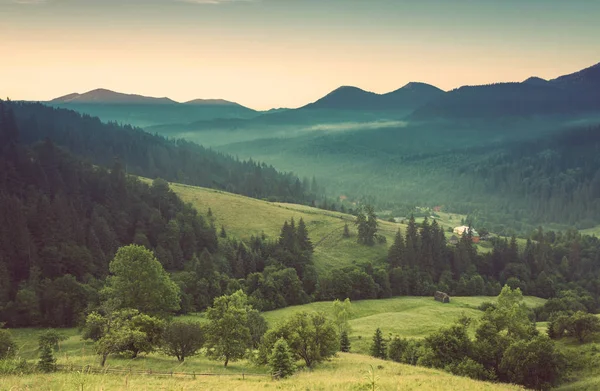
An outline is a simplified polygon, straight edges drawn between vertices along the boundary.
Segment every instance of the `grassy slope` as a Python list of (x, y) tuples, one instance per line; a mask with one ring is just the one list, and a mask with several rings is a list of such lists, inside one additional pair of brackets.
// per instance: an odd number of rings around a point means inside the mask
[[(356, 231), (353, 225), (353, 216), (336, 212), (326, 211), (302, 205), (278, 203), (273, 203), (215, 190), (178, 184), (171, 184), (171, 188), (186, 202), (192, 203), (200, 212), (204, 213), (211, 207), (218, 229), (222, 224), (228, 233), (238, 238), (246, 238), (263, 233), (271, 238), (277, 238), (284, 221), (293, 218), (297, 221), (302, 217), (307, 225), (311, 240), (315, 246), (314, 258), (315, 264), (321, 271), (336, 267), (348, 265), (355, 261), (360, 262), (370, 261), (377, 262), (385, 260), (387, 253), (387, 245), (377, 245), (373, 247), (362, 246), (356, 243)], [(392, 243), (395, 234), (398, 228), (405, 229), (405, 225), (380, 221), (380, 232), (387, 237), (388, 245)], [(343, 227), (348, 222), (353, 238), (343, 238)]]
[(240, 376), (222, 377), (214, 376), (189, 379), (125, 376), (101, 375), (61, 374), (27, 376), (19, 377), (14, 376), (3, 378), (0, 384), (0, 390), (66, 390), (70, 389), (101, 390), (219, 390), (234, 390), (243, 391), (273, 389), (302, 390), (355, 390), (366, 389), (367, 382), (366, 377), (371, 365), (375, 370), (376, 384), (378, 390), (454, 390), (477, 391), (518, 390), (523, 388), (504, 384), (491, 384), (455, 376), (439, 371), (403, 365), (352, 354), (341, 354), (336, 358), (320, 366), (318, 370), (312, 372), (302, 371), (287, 380), (274, 382), (268, 378), (247, 378), (243, 381)]
[[(494, 301), (496, 297), (453, 297), (450, 304), (443, 304), (427, 297), (396, 297), (389, 299), (355, 301), (352, 306), (353, 312), (350, 322), (352, 329), (350, 336), (352, 351), (360, 353), (367, 353), (375, 330), (379, 327), (385, 335), (391, 334), (409, 338), (422, 338), (437, 330), (450, 324), (464, 314), (477, 320), (483, 313), (475, 308), (484, 301)], [(318, 302), (305, 305), (289, 307), (264, 313), (265, 318), (271, 325), (285, 319), (294, 313), (302, 311), (322, 311), (330, 315), (332, 306), (331, 302)], [(545, 303), (543, 299), (532, 297), (527, 297), (526, 302), (531, 308)]]
[[(388, 246), (390, 246), (398, 229), (405, 230), (406, 225), (379, 220), (379, 232), (387, 238), (387, 244), (379, 244), (372, 247), (356, 244), (356, 230), (353, 224), (354, 216), (337, 212), (333, 212), (296, 204), (274, 203), (211, 189), (171, 183), (171, 188), (186, 202), (193, 204), (203, 214), (210, 208), (213, 213), (217, 227), (224, 226), (227, 232), (235, 237), (244, 239), (263, 233), (271, 238), (277, 238), (284, 221), (293, 218), (297, 221), (302, 217), (307, 225), (311, 240), (315, 243), (314, 261), (317, 268), (322, 271), (355, 263), (372, 262), (382, 262), (386, 259)], [(443, 216), (439, 223), (446, 227), (451, 227), (461, 220), (454, 214), (454, 219), (446, 221)], [(343, 228), (346, 223), (350, 226), (352, 238), (343, 238)], [(489, 251), (486, 242), (477, 248), (484, 253)]]

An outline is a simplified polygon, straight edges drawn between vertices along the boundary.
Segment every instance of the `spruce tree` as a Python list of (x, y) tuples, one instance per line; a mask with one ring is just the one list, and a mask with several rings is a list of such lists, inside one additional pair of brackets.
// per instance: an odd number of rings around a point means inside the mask
[(373, 342), (370, 349), (370, 355), (376, 358), (386, 359), (386, 345), (381, 331), (378, 327), (373, 337)]
[(40, 338), (39, 348), (40, 352), (39, 360), (37, 365), (38, 369), (42, 372), (52, 372), (56, 371), (56, 360), (53, 354), (53, 348), (50, 342), (44, 338)]
[(404, 263), (405, 248), (404, 239), (400, 229), (398, 229), (395, 238), (393, 245), (390, 248), (388, 252), (388, 264), (390, 269), (406, 265)]
[(340, 339), (340, 351), (343, 352), (350, 352), (350, 349), (351, 347), (348, 335), (349, 334), (345, 331), (344, 330), (341, 334)]
[(226, 238), (227, 236), (224, 226), (222, 226), (220, 232), (220, 237), (222, 238)]
[(272, 375), (277, 378), (285, 378), (291, 376), (295, 370), (295, 365), (293, 356), (285, 339), (280, 338), (275, 344), (269, 357), (269, 364)]
[(307, 229), (304, 220), (301, 218), (298, 223), (298, 226), (295, 233), (296, 234), (297, 242), (299, 246), (301, 251), (306, 251), (313, 252), (313, 245), (308, 235)]

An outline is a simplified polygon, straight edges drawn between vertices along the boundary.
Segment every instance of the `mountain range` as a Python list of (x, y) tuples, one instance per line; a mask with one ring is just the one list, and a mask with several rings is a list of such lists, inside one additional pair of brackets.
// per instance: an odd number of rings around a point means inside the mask
[(463, 86), (447, 92), (426, 83), (411, 82), (400, 88), (381, 95), (352, 86), (342, 86), (319, 99), (297, 109), (258, 111), (245, 107), (235, 102), (219, 99), (197, 99), (181, 103), (166, 97), (157, 98), (98, 89), (81, 94), (74, 93), (48, 101), (51, 105), (69, 108), (99, 117), (106, 121), (118, 121), (162, 131), (191, 131), (211, 129), (236, 129), (259, 126), (301, 124), (318, 122), (367, 121), (375, 119), (396, 119), (425, 120), (448, 119), (454, 120), (555, 115), (575, 115), (600, 112), (600, 63), (583, 70), (549, 80), (533, 76), (521, 82), (500, 83), (472, 86)]

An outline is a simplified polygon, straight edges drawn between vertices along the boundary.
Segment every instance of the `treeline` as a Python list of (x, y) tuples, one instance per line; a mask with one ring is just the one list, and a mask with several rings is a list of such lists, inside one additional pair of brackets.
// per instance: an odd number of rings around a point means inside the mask
[(598, 238), (579, 234), (573, 230), (563, 233), (539, 229), (521, 246), (516, 238), (494, 238), (490, 240), (491, 251), (484, 253), (477, 251), (470, 232), (462, 236), (455, 245), (447, 242), (443, 230), (436, 221), (431, 222), (426, 218), (420, 225), (411, 217), (405, 232), (398, 231), (393, 244), (389, 248), (387, 263), (383, 264), (366, 263), (333, 270), (320, 276), (316, 300), (328, 300), (349, 298), (353, 300), (382, 298), (404, 295), (429, 296), (437, 290), (460, 296), (499, 295), (502, 286), (507, 285), (513, 288), (520, 288), (525, 294), (546, 298), (559, 298), (565, 295), (580, 304), (578, 309), (595, 312), (599, 309), (600, 285), (600, 242)]
[(158, 135), (153, 135), (128, 125), (122, 126), (115, 123), (102, 123), (98, 118), (79, 114), (74, 111), (55, 108), (36, 103), (8, 102), (1, 103), (6, 109), (14, 112), (15, 120), (19, 129), (21, 142), (25, 144), (32, 144), (47, 139), (94, 164), (106, 167), (112, 166), (117, 158), (121, 161), (127, 173), (152, 178), (162, 178), (168, 181), (219, 189), (256, 198), (304, 204), (322, 200), (322, 193), (315, 181), (301, 180), (291, 173), (280, 173), (270, 166), (249, 160), (242, 161), (184, 140), (171, 140)]

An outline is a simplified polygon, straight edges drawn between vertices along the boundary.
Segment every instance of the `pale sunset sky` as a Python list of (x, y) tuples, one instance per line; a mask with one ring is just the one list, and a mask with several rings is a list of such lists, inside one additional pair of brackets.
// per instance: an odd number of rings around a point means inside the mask
[(446, 90), (467, 84), (482, 84), (500, 81), (521, 81), (532, 75), (550, 79), (600, 62), (600, 1), (592, 0), (405, 0), (12, 0), (0, 0), (0, 96), (18, 100), (47, 100), (73, 92), (81, 93), (97, 88), (161, 97), (167, 96), (179, 102), (199, 98), (223, 98), (257, 109), (277, 107), (298, 107), (315, 100), (341, 85), (351, 85), (379, 93), (392, 91), (411, 81), (427, 82)]

